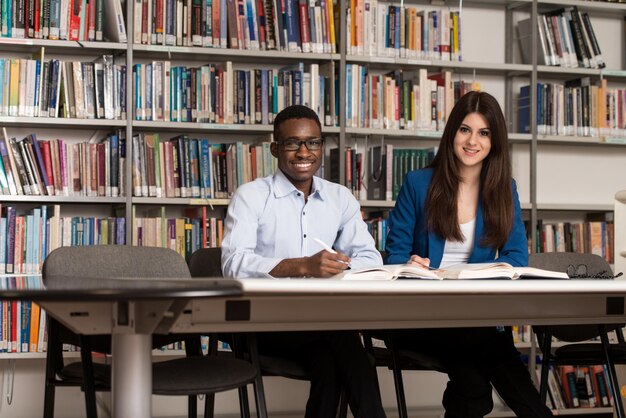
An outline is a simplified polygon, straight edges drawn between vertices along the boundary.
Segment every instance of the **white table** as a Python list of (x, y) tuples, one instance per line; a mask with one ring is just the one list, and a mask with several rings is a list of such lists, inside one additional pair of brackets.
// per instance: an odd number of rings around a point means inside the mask
[[(150, 367), (150, 336), (154, 333), (183, 333), (194, 332), (374, 329), (528, 324), (560, 324), (617, 323), (625, 322), (626, 281), (604, 280), (542, 280), (508, 281), (492, 280), (367, 282), (301, 279), (283, 280), (261, 279), (237, 280), (244, 290), (241, 296), (207, 296), (189, 294), (187, 298), (126, 300), (57, 302), (42, 302), (49, 313), (76, 332), (87, 334), (113, 334), (113, 411), (116, 418), (150, 417), (151, 380), (144, 377)], [(130, 320), (120, 324), (120, 309), (127, 309)]]

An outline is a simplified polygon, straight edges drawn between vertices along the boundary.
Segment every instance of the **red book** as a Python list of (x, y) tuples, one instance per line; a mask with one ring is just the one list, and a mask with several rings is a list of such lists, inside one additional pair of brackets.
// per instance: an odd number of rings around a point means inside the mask
[(69, 40), (78, 41), (80, 36), (80, 18), (82, 3), (80, 0), (68, 0), (69, 14), (69, 31), (68, 36)]
[(221, 42), (221, 38), (220, 15), (220, 5), (221, 1), (217, 0), (212, 3), (212, 29), (213, 47), (222, 47)]
[(266, 30), (266, 22), (265, 15), (264, 4), (263, 0), (257, 0), (258, 27), (259, 32), (259, 36), (260, 48), (263, 50), (267, 49)]
[(41, 147), (42, 156), (44, 161), (44, 164), (49, 184), (54, 185), (54, 178), (52, 162), (51, 156), (50, 143), (49, 141), (41, 141), (39, 143)]
[(42, 38), (42, 34), (40, 30), (41, 8), (41, 2), (37, 1), (36, 0), (34, 7), (34, 36), (37, 40)]
[(166, 0), (155, 0), (155, 10), (153, 10), (154, 17), (155, 21), (155, 25), (156, 43), (160, 45), (164, 43), (164, 25), (163, 6), (163, 2)]
[(96, 6), (97, 0), (88, 0), (88, 13), (84, 14), (89, 17), (87, 23), (85, 26), (87, 29), (87, 36), (84, 38), (90, 41), (96, 41)]
[(311, 52), (310, 42), (311, 38), (308, 11), (308, 5), (306, 0), (299, 0), (298, 3), (299, 7), (300, 25), (300, 31), (302, 46), (302, 52)]
[(96, 147), (97, 159), (98, 163), (97, 168), (97, 172), (98, 196), (106, 196), (106, 176), (107, 172), (106, 167), (106, 158), (105, 151), (106, 145), (103, 143), (99, 143)]

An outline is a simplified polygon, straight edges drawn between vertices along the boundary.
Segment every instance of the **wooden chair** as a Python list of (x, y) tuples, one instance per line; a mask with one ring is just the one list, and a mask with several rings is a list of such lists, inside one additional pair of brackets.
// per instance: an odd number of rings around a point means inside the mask
[[(626, 363), (626, 346), (622, 332), (623, 324), (615, 325), (593, 324), (591, 325), (566, 325), (533, 327), (538, 339), (543, 358), (541, 372), (540, 393), (542, 400), (546, 400), (548, 388), (548, 377), (550, 365), (579, 365), (584, 366), (601, 364), (606, 366), (615, 405), (616, 415), (620, 418), (625, 418), (616, 372), (614, 365)], [(566, 271), (572, 277), (577, 275), (581, 278), (613, 279), (613, 274), (610, 266), (605, 259), (596, 254), (564, 253), (543, 253), (531, 254), (529, 258), (529, 266), (556, 271)], [(560, 347), (552, 352), (552, 337), (571, 343)], [(618, 343), (610, 344), (607, 335), (611, 332), (615, 332), (618, 337)], [(601, 344), (584, 342), (596, 337), (600, 337)]]
[[(122, 246), (60, 247), (48, 255), (43, 266), (43, 279), (53, 276), (94, 278), (100, 277), (189, 278), (190, 274), (184, 259), (175, 251), (162, 248)], [(201, 355), (199, 336), (155, 335), (152, 342), (155, 348), (184, 339), (188, 357), (153, 363), (153, 393), (160, 395), (189, 395), (188, 413), (191, 418), (197, 415), (197, 395), (214, 393), (241, 387), (253, 382), (257, 376), (256, 369), (248, 362), (237, 359)], [(93, 336), (77, 335), (50, 317), (48, 323), (48, 345), (45, 383), (44, 418), (54, 417), (55, 390), (57, 386), (79, 386), (84, 391), (87, 418), (97, 418), (95, 391), (110, 391), (111, 370), (109, 365), (92, 362), (92, 351), (111, 353), (111, 339), (109, 335)], [(63, 344), (73, 344), (81, 347), (81, 361), (65, 364), (62, 350)], [(205, 407), (205, 417), (211, 417), (214, 409)]]

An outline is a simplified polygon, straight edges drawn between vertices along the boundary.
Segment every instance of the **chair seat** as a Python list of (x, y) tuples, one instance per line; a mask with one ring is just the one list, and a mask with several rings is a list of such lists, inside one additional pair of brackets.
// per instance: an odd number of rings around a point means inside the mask
[(251, 363), (239, 359), (220, 356), (199, 356), (176, 359), (153, 364), (153, 393), (159, 395), (180, 395), (212, 393), (238, 388), (245, 384), (253, 382), (257, 374)]
[(434, 370), (443, 373), (447, 373), (442, 363), (435, 357), (425, 353), (417, 351), (408, 350), (404, 350), (400, 349), (398, 353), (401, 360), (404, 358), (409, 360), (413, 367), (418, 370)]
[(259, 355), (259, 361), (261, 366), (262, 374), (270, 376), (281, 376), (298, 380), (309, 380), (309, 373), (304, 367), (297, 362), (293, 360), (278, 357)]
[[(83, 366), (81, 362), (74, 362), (67, 365), (59, 372), (59, 376), (65, 384), (77, 385), (81, 385), (83, 381)], [(111, 372), (110, 365), (99, 363), (93, 363), (94, 379), (94, 383), (97, 388), (110, 388), (111, 380)]]
[[(189, 357), (153, 363), (153, 394), (162, 395), (195, 395), (219, 392), (237, 388), (248, 383), (252, 383), (256, 376), (256, 371), (252, 364), (246, 361), (224, 356), (200, 356), (196, 357)], [(111, 369), (109, 365), (94, 363), (94, 375), (95, 383), (99, 389), (110, 390), (111, 376)], [(62, 371), (62, 378), (66, 381), (72, 381), (80, 383), (82, 379), (82, 365), (78, 362), (67, 365)]]
[[(568, 364), (580, 365), (595, 364), (603, 364), (605, 361), (604, 353), (602, 349), (602, 345), (598, 343), (581, 343), (579, 344), (570, 344), (560, 347), (555, 350), (555, 357), (557, 362), (561, 364), (567, 363)], [(626, 359), (626, 345), (622, 344), (611, 344), (609, 353), (613, 359)]]

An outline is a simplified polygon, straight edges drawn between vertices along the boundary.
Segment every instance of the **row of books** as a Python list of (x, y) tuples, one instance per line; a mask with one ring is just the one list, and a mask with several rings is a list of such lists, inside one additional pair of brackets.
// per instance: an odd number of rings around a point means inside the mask
[(133, 205), (133, 219), (132, 244), (136, 246), (145, 246), (169, 248), (174, 250), (187, 259), (199, 248), (220, 247), (223, 236), (223, 218), (207, 217), (206, 207), (198, 208), (189, 208), (185, 210), (185, 217), (167, 217), (165, 207), (143, 211), (140, 217), (137, 213), (138, 209)]
[(563, 252), (592, 253), (603, 257), (610, 263), (614, 263), (614, 221), (608, 221), (565, 222), (549, 223), (545, 223), (540, 220), (537, 225), (536, 238), (536, 252)]
[(335, 12), (332, 0), (301, 1), (294, 0), (144, 0), (134, 2), (133, 38), (135, 43), (150, 44), (243, 49), (252, 50), (279, 50), (293, 52), (336, 53)]
[(254, 179), (272, 174), (276, 168), (276, 159), (272, 157), (269, 142), (250, 144), (239, 141), (227, 144), (211, 144), (208, 139), (190, 138), (186, 135), (177, 136), (168, 140), (161, 140), (159, 134), (138, 134), (133, 137), (133, 196), (157, 197), (229, 198), (238, 186)]
[(549, 396), (547, 402), (551, 409), (592, 408), (613, 406), (614, 402), (611, 390), (611, 381), (607, 378), (608, 374), (605, 366), (601, 365), (581, 366), (569, 366), (568, 365), (555, 367), (551, 365), (548, 377), (548, 392)]
[(111, 197), (124, 196), (126, 147), (125, 142), (125, 132), (113, 133), (104, 138), (87, 142), (69, 143), (61, 139), (47, 140), (38, 140), (34, 133), (20, 140), (8, 137), (5, 130), (4, 139), (0, 139), (0, 195), (18, 195), (103, 196)]
[[(564, 66), (562, 67), (605, 68), (605, 63), (588, 13), (579, 11), (576, 6), (556, 9), (548, 13), (540, 14), (537, 21), (538, 33), (537, 60), (539, 65)], [(521, 44), (522, 58), (526, 63), (530, 63), (532, 59), (531, 54), (532, 49), (531, 38), (532, 23), (530, 18), (518, 21), (518, 33)]]
[(51, 117), (59, 117), (85, 119), (126, 119), (126, 65), (115, 64), (112, 55), (104, 55), (97, 62), (61, 61), (57, 59), (45, 60), (45, 50), (43, 46), (34, 59), (18, 58), (0, 58), (0, 116)]
[(408, 172), (426, 167), (432, 160), (437, 153), (438, 147), (424, 148), (420, 149), (406, 148), (398, 148), (391, 144), (386, 144), (369, 147), (368, 158), (368, 172), (364, 175), (368, 178), (367, 187), (367, 192), (362, 194), (369, 200), (382, 200), (389, 201), (396, 200), (398, 194), (405, 176)]
[[(624, 105), (626, 101), (626, 89), (608, 88), (606, 79), (602, 79), (598, 85), (593, 84), (589, 77), (571, 80), (562, 84), (556, 83), (537, 83), (537, 130), (540, 135), (569, 135), (598, 137), (608, 142), (613, 141), (622, 141), (626, 136), (626, 113)], [(521, 86), (518, 98), (518, 128), (521, 133), (530, 132), (530, 85)]]
[(28, 0), (12, 1), (4, 0), (0, 6), (2, 10), (0, 21), (1, 37), (24, 39), (22, 38), (80, 41), (103, 41), (106, 35), (105, 20), (112, 19), (108, 15), (114, 13), (116, 7), (115, 2), (122, 19), (121, 9), (119, 0)]
[(466, 93), (473, 90), (480, 90), (480, 84), (473, 82), (455, 81), (450, 70), (428, 75), (427, 70), (423, 67), (415, 73), (399, 69), (386, 73), (374, 73), (366, 66), (355, 64), (346, 64), (346, 127), (353, 127), (382, 129), (431, 130), (443, 130), (448, 116), (457, 100)]
[(347, 16), (347, 52), (352, 55), (358, 55), (430, 60), (460, 61), (462, 57), (461, 52), (461, 25), (460, 12), (445, 8), (429, 10), (421, 10), (413, 6), (395, 5), (376, 0), (351, 0)]
[(309, 64), (307, 72), (303, 63), (277, 69), (234, 69), (230, 60), (223, 65), (208, 64), (198, 67), (174, 66), (168, 61), (155, 61), (145, 64), (134, 64), (133, 69), (133, 110), (135, 120), (177, 121), (186, 122), (256, 124), (272, 124), (274, 115), (291, 104), (302, 104), (312, 108), (317, 112), (323, 124), (336, 126), (338, 118), (335, 91), (333, 62), (322, 65), (315, 63)]
[(370, 233), (374, 239), (376, 247), (379, 251), (385, 251), (385, 247), (386, 239), (388, 231), (388, 211), (380, 212), (376, 212), (365, 214), (362, 210), (362, 215)]
[[(36, 303), (29, 301), (6, 301), (0, 300), (0, 352), (46, 352), (47, 338), (46, 325), (47, 319), (46, 312)], [(36, 288), (43, 287), (41, 281), (41, 277), (22, 277), (10, 277), (10, 288)]]
[(43, 261), (50, 252), (61, 246), (112, 244), (125, 244), (126, 225), (125, 218), (108, 217), (104, 218), (70, 216), (61, 218), (59, 205), (36, 207), (24, 213), (18, 213), (18, 207), (5, 205), (0, 207), (2, 214), (0, 218), (0, 274), (40, 273)]

